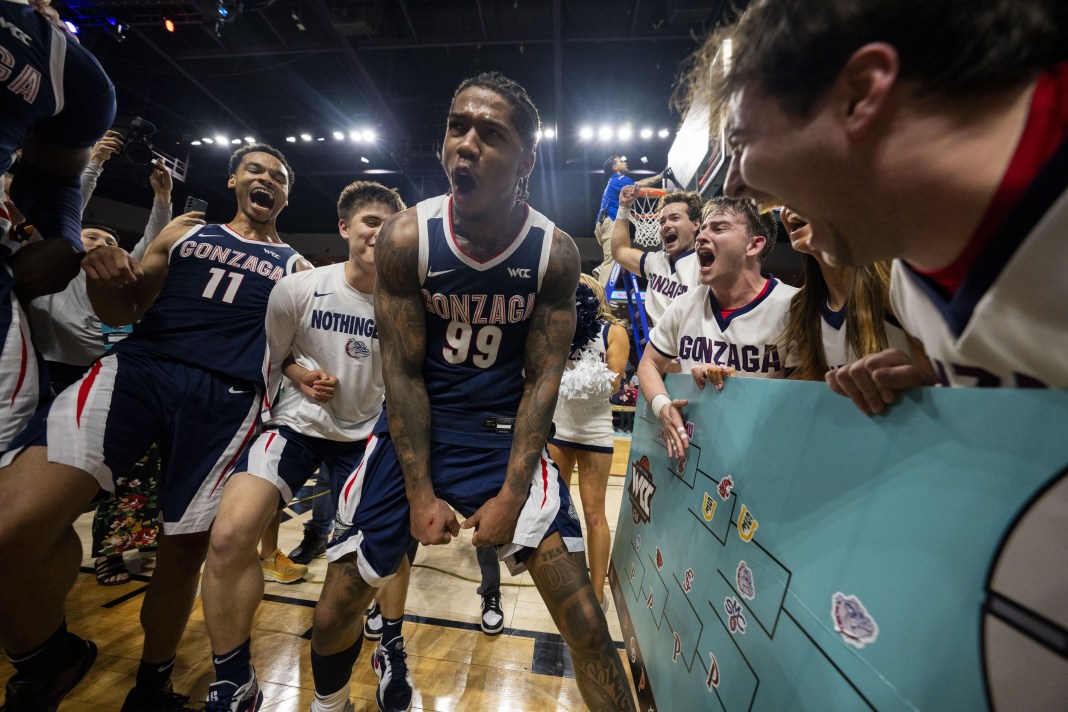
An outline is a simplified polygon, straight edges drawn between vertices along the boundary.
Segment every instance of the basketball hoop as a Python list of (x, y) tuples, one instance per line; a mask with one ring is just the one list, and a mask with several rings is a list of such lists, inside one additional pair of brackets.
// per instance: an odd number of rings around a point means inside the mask
[(635, 243), (646, 248), (656, 247), (661, 244), (657, 205), (660, 199), (668, 193), (662, 189), (642, 187), (638, 189), (635, 201), (631, 209), (630, 220), (635, 225)]

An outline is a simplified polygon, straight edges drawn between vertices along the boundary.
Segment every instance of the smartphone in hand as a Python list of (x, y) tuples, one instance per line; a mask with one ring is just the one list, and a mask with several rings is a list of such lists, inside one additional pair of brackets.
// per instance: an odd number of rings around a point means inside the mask
[(208, 205), (207, 201), (192, 196), (188, 196), (186, 201), (183, 213), (194, 211), (205, 213)]

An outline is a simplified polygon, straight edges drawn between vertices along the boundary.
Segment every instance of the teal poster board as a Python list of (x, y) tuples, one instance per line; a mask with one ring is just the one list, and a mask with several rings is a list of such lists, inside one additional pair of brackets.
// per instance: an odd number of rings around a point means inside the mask
[(671, 396), (691, 400), (684, 413), (692, 444), (683, 461), (668, 460), (657, 422), (643, 399), (637, 405), (628, 476), (613, 547), (610, 581), (642, 710), (901, 710), (1064, 709), (1068, 704), (1068, 421), (1068, 393), (1036, 390), (928, 388), (909, 393), (885, 415), (870, 418), (822, 384), (731, 378), (721, 392), (697, 390), (688, 375), (666, 378)]

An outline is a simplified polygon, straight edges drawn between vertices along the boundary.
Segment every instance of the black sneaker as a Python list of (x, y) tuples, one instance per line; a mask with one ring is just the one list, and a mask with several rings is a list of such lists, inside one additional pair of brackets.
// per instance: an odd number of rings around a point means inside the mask
[(381, 712), (405, 712), (411, 709), (413, 697), (413, 682), (407, 667), (403, 638), (398, 636), (385, 645), (379, 644), (376, 648), (372, 661), (372, 666), (379, 680), (376, 692), (376, 701)]
[(381, 612), (377, 601), (373, 601), (371, 607), (366, 610), (364, 619), (363, 630), (364, 637), (369, 640), (378, 640), (382, 637), (384, 624)]
[(17, 673), (8, 680), (5, 691), (6, 700), (0, 712), (55, 712), (65, 695), (79, 683), (94, 663), (97, 656), (97, 647), (93, 642), (70, 634), (72, 647), (76, 656), (66, 668), (55, 676), (44, 679), (22, 679)]
[(328, 538), (319, 534), (314, 528), (305, 527), (301, 543), (293, 550), (289, 554), (289, 559), (298, 564), (305, 565), (315, 558), (321, 555), (325, 552), (328, 542)]
[(191, 698), (173, 691), (172, 683), (168, 680), (163, 687), (156, 690), (147, 692), (135, 687), (129, 692), (120, 712), (195, 712), (194, 708), (184, 705)]
[(497, 635), (503, 630), (504, 624), (503, 611), (501, 605), (501, 595), (499, 590), (494, 592), (489, 593), (482, 595), (482, 603), (481, 630), (488, 635)]

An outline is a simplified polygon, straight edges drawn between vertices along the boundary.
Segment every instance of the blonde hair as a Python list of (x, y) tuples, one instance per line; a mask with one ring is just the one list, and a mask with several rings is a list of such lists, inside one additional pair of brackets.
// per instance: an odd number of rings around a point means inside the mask
[(583, 272), (580, 276), (580, 282), (590, 288), (594, 293), (599, 303), (598, 312), (598, 319), (611, 324), (623, 326), (623, 322), (613, 314), (609, 305), (604, 287), (600, 281)]

